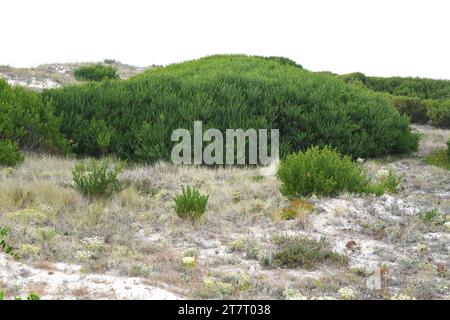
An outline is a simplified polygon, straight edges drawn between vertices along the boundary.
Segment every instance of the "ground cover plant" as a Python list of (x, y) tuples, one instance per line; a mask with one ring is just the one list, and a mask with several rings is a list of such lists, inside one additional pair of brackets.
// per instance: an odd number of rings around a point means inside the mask
[(77, 153), (98, 156), (103, 152), (138, 161), (151, 162), (170, 159), (170, 153), (174, 144), (170, 139), (173, 129), (184, 128), (191, 131), (195, 120), (203, 121), (204, 130), (214, 127), (224, 132), (228, 128), (255, 129), (280, 128), (282, 155), (304, 149), (312, 145), (329, 145), (354, 157), (379, 156), (394, 153), (407, 153), (417, 148), (417, 137), (410, 131), (408, 118), (400, 115), (387, 99), (364, 88), (357, 88), (329, 75), (312, 73), (279, 60), (235, 55), (208, 57), (193, 61), (152, 69), (126, 81), (92, 83), (48, 90), (43, 93), (46, 100), (54, 102), (57, 114), (63, 118), (62, 132), (73, 141)]

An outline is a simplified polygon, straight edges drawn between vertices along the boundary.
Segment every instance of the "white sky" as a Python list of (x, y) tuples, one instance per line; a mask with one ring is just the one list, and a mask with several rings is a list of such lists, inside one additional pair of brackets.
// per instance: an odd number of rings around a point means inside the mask
[(446, 0), (314, 0), (306, 1), (270, 0), (156, 0), (4, 0), (0, 5), (0, 63), (15, 66), (32, 66), (44, 63), (61, 62), (99, 61), (108, 58), (135, 65), (166, 64), (218, 53), (238, 53), (285, 56), (294, 60), (313, 71), (326, 70), (341, 73), (360, 71), (370, 75), (389, 75), (418, 76), (450, 79), (450, 1)]

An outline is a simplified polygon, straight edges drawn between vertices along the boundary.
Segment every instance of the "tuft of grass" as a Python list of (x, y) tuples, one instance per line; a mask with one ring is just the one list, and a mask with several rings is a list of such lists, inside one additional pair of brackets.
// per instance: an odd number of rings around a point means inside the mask
[(303, 237), (277, 236), (273, 239), (278, 248), (278, 250), (273, 254), (272, 261), (272, 265), (285, 268), (302, 268), (311, 270), (317, 268), (317, 266), (321, 264), (342, 266), (348, 264), (348, 257), (337, 253), (331, 250), (330, 246), (327, 242), (322, 240), (320, 241), (311, 240)]
[(182, 186), (182, 194), (176, 196), (175, 200), (176, 210), (177, 215), (181, 218), (188, 218), (193, 220), (197, 220), (204, 214), (209, 197), (208, 195), (203, 195), (196, 189), (192, 188), (189, 186), (186, 187)]
[(450, 155), (448, 151), (446, 150), (440, 150), (430, 154), (426, 157), (425, 162), (427, 164), (432, 165), (443, 168), (444, 169), (450, 170)]
[(290, 206), (283, 208), (280, 210), (274, 212), (272, 216), (272, 218), (276, 221), (288, 220), (292, 220), (297, 218), (300, 216), (306, 216), (314, 210), (314, 205), (306, 201), (297, 199), (291, 202)]

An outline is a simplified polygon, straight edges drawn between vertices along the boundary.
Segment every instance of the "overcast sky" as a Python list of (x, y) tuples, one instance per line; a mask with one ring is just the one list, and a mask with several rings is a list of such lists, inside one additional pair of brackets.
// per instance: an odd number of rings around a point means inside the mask
[(33, 66), (44, 63), (98, 61), (109, 58), (133, 65), (167, 64), (219, 53), (237, 53), (284, 56), (293, 59), (308, 69), (316, 71), (325, 70), (341, 73), (360, 71), (370, 75), (389, 76), (393, 75), (430, 77), (450, 79), (450, 1), (446, 0), (333, 0), (271, 0), (156, 0), (11, 0), (0, 3), (0, 63), (15, 66)]

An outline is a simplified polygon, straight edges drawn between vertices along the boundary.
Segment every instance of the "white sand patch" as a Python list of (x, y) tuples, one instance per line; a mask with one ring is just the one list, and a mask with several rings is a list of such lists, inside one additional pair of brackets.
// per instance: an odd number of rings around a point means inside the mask
[(79, 266), (72, 266), (61, 263), (55, 264), (47, 270), (43, 270), (29, 267), (3, 254), (0, 254), (0, 282), (6, 284), (8, 288), (18, 288), (20, 296), (24, 297), (30, 292), (35, 292), (41, 295), (42, 299), (123, 299), (146, 300), (172, 300), (181, 299), (181, 297), (161, 288), (155, 287), (147, 284), (139, 278), (131, 277), (120, 277), (109, 275), (85, 274), (81, 273)]

